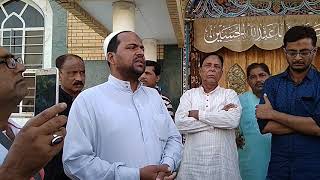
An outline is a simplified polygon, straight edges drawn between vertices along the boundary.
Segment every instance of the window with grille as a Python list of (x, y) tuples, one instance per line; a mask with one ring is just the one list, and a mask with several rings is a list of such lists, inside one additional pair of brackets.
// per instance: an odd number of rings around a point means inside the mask
[(0, 34), (0, 45), (8, 50), (17, 57), (21, 57), (24, 63), (27, 70), (23, 74), (27, 81), (29, 93), (28, 94), (17, 107), (13, 115), (32, 116), (33, 114), (34, 105), (35, 87), (35, 70), (43, 67), (43, 60), (44, 38), (44, 17), (36, 7), (30, 4), (25, 1), (17, 0), (11, 0), (1, 4), (0, 15), (0, 21), (1, 25)]
[(157, 45), (157, 59), (159, 60), (163, 60), (164, 58), (164, 45)]

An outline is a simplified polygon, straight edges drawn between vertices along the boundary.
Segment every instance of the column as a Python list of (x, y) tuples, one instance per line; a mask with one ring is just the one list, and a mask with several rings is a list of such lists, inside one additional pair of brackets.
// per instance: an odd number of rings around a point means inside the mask
[(113, 32), (116, 31), (126, 30), (135, 31), (135, 4), (133, 3), (135, 2), (119, 0), (121, 1), (117, 1), (113, 2), (113, 13), (112, 11), (113, 17)]
[(152, 38), (145, 38), (144, 40), (143, 38), (144, 51), (145, 59), (148, 60), (155, 61), (156, 63), (157, 59), (157, 40)]

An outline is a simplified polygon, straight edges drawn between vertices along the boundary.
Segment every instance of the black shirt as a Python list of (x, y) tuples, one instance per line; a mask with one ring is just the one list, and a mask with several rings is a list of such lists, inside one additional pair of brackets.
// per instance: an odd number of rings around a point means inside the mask
[[(45, 180), (69, 180), (69, 178), (65, 175), (62, 162), (62, 158), (63, 150), (61, 150), (57, 155), (53, 157), (53, 158), (45, 167)], [(59, 103), (64, 102), (67, 104), (67, 108), (61, 113), (58, 115), (64, 115), (68, 117), (72, 103), (73, 103), (73, 97), (71, 96), (67, 93), (60, 87), (59, 88)]]

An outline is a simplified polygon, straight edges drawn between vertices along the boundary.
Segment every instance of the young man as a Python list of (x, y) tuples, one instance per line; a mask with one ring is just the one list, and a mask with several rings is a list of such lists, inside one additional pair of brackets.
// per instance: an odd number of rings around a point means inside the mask
[(12, 113), (20, 102), (27, 94), (27, 89), (25, 80), (21, 74), (26, 70), (21, 60), (8, 53), (6, 49), (0, 47), (0, 105), (2, 108), (0, 112), (0, 130), (2, 131), (1, 135), (0, 154), (0, 179), (4, 180), (23, 179), (30, 179), (31, 177), (35, 177), (41, 179), (38, 173), (52, 157), (60, 151), (63, 145), (63, 141), (57, 145), (51, 144), (56, 135), (65, 136), (66, 132), (63, 126), (66, 122), (66, 118), (63, 116), (55, 116), (67, 107), (64, 103), (56, 105), (46, 110), (35, 117), (29, 120), (27, 124), (23, 127), (17, 135), (14, 140), (8, 138), (3, 134), (7, 130), (9, 118)]
[(116, 180), (120, 179), (133, 180), (139, 179), (144, 180), (153, 179), (157, 178), (162, 179), (166, 178), (173, 179), (175, 174), (171, 172), (176, 170), (180, 164), (182, 147), (181, 140), (181, 136), (175, 126), (158, 92), (152, 88), (141, 86), (138, 79), (145, 70), (145, 65), (144, 48), (141, 40), (136, 33), (129, 31), (112, 32), (106, 39), (104, 45), (105, 54), (111, 71), (111, 74), (107, 82), (87, 90), (81, 93), (74, 102), (70, 112), (67, 126), (68, 132), (65, 143), (63, 155), (64, 168), (66, 173), (74, 179), (105, 179)]
[(317, 39), (316, 33), (313, 28), (305, 26), (296, 26), (289, 29), (284, 36), (284, 50), (288, 64), (287, 70), (280, 74), (269, 78), (265, 83), (264, 92), (265, 93), (256, 109), (256, 115), (258, 119), (259, 126), (262, 133), (272, 133), (271, 157), (269, 165), (267, 179), (277, 180), (290, 179), (301, 179), (316, 180), (320, 179), (320, 137), (319, 139), (320, 131), (319, 125), (320, 121), (320, 76), (319, 72), (312, 68), (311, 62), (315, 59), (317, 49), (316, 45)]
[(240, 173), (243, 180), (264, 180), (266, 179), (268, 164), (269, 164), (271, 147), (271, 134), (261, 135), (255, 114), (255, 108), (257, 104), (259, 104), (260, 97), (262, 96), (263, 86), (266, 79), (270, 77), (270, 72), (268, 66), (263, 63), (252, 63), (247, 68), (247, 81), (252, 91), (248, 91), (243, 94), (239, 96), (242, 108), (242, 112), (241, 116), (239, 130), (240, 128), (240, 134), (243, 135), (244, 140), (244, 144), (242, 148), (238, 149), (239, 157)]
[[(58, 114), (64, 115), (68, 117), (70, 109), (75, 98), (81, 92), (84, 87), (85, 81), (85, 67), (82, 57), (72, 54), (66, 54), (59, 56), (56, 60), (56, 66), (59, 70), (60, 87), (59, 88), (59, 102), (63, 102), (67, 104), (67, 108), (63, 112)], [(45, 168), (45, 180), (54, 180), (58, 179), (60, 180), (69, 179), (65, 174), (63, 169), (62, 158), (62, 154), (63, 150), (61, 150), (47, 165)]]
[(177, 110), (175, 118), (176, 124), (181, 133), (186, 135), (186, 139), (183, 157), (177, 179), (180, 180), (210, 180), (214, 179), (225, 180), (241, 180), (239, 171), (237, 147), (235, 141), (235, 128), (238, 128), (241, 112), (241, 106), (237, 94), (234, 90), (222, 88), (218, 84), (223, 72), (223, 58), (215, 53), (211, 53), (204, 57), (200, 62), (200, 74), (202, 82), (201, 86), (187, 91), (182, 95), (179, 106)]
[(173, 120), (174, 118), (174, 112), (173, 107), (169, 98), (161, 94), (160, 90), (157, 87), (157, 83), (158, 83), (160, 79), (161, 67), (159, 63), (152, 61), (146, 60), (146, 67), (144, 72), (140, 77), (139, 79), (145, 86), (157, 89), (157, 90), (160, 94), (165, 105), (166, 106), (169, 113), (172, 118)]

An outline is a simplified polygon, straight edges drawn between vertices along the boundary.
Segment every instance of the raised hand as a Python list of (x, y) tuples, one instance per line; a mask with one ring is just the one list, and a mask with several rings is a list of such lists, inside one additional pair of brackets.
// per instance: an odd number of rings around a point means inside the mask
[(66, 135), (66, 130), (63, 126), (67, 123), (67, 118), (64, 116), (57, 116), (57, 114), (63, 111), (67, 106), (64, 102), (47, 109), (33, 118), (28, 121), (28, 122), (21, 130), (17, 135), (11, 147), (1, 168), (6, 170), (9, 175), (16, 177), (13, 179), (27, 179), (31, 177), (47, 164), (52, 158), (55, 155), (60, 151), (63, 146), (63, 142), (56, 145), (51, 145), (51, 141), (53, 138), (53, 134), (59, 135), (63, 137)]
[(263, 99), (264, 97), (265, 104), (260, 104), (256, 106), (256, 115), (257, 119), (261, 119), (270, 120), (273, 118), (273, 113), (274, 111), (272, 106), (266, 94), (264, 94)]

